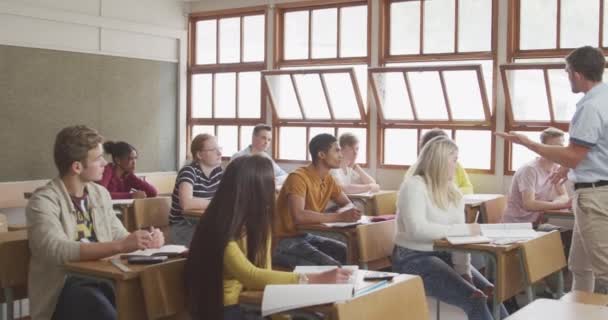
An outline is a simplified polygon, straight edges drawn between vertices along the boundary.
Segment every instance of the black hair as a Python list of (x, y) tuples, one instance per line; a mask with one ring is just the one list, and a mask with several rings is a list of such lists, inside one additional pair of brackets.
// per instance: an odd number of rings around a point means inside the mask
[(122, 159), (129, 156), (132, 151), (137, 151), (133, 146), (123, 141), (118, 142), (108, 141), (103, 144), (103, 148), (106, 153), (111, 155), (113, 160), (116, 159)]
[(331, 148), (332, 144), (337, 142), (337, 138), (330, 134), (323, 133), (317, 135), (310, 140), (309, 145), (309, 149), (311, 157), (313, 164), (316, 164), (318, 160), (318, 152), (327, 152)]

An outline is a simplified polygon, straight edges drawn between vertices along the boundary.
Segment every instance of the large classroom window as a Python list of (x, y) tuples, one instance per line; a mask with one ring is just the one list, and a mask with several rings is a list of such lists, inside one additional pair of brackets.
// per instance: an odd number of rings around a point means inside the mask
[(379, 112), (380, 121), (378, 139), (380, 166), (388, 168), (409, 166), (415, 162), (419, 150), (418, 141), (426, 130), (437, 127), (445, 130), (459, 145), (459, 160), (466, 169), (474, 172), (493, 173), (495, 141), (492, 132), (495, 128), (496, 120), (494, 115), (497, 8), (498, 2), (494, 0), (416, 0), (396, 1), (384, 0), (382, 7), (382, 29), (380, 51), (380, 61), (384, 68), (370, 69), (370, 78)]
[(338, 136), (345, 132), (351, 132), (359, 138), (360, 144), (359, 163), (368, 164), (367, 66), (369, 65), (369, 18), (367, 1), (340, 1), (314, 6), (298, 4), (285, 4), (277, 5), (276, 13), (275, 66), (278, 70), (265, 72), (263, 76), (265, 92), (271, 103), (273, 111), (273, 124), (275, 131), (274, 157), (283, 161), (305, 161), (310, 159), (307, 145), (311, 138), (320, 133), (328, 133)]
[(219, 145), (223, 148), (223, 156), (228, 157), (249, 144), (253, 127), (257, 123), (264, 122), (264, 111), (261, 93), (261, 71), (266, 69), (265, 49), (266, 17), (265, 8), (251, 8), (235, 12), (194, 15), (190, 16), (190, 51), (188, 75), (188, 110), (187, 114), (188, 128), (188, 145), (192, 137), (201, 133), (209, 133), (217, 136)]
[[(603, 48), (606, 54), (605, 48), (608, 43), (606, 24), (608, 13), (604, 0), (546, 0), (526, 1), (516, 0), (509, 3), (509, 29), (508, 58), (510, 63), (500, 66), (506, 102), (506, 130), (522, 132), (538, 142), (541, 131), (550, 126), (559, 128), (567, 132), (578, 101), (583, 95), (572, 93), (565, 68), (564, 57), (575, 48), (586, 45)], [(506, 143), (504, 151), (505, 159), (505, 174), (511, 174), (522, 165), (534, 159), (537, 155), (520, 146)]]

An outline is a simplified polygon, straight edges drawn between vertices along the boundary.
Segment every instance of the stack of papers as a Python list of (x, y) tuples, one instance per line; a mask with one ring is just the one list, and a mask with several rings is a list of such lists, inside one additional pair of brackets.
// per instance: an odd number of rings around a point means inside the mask
[(168, 256), (170, 257), (179, 255), (184, 252), (187, 251), (187, 247), (180, 245), (165, 245), (160, 248), (156, 249), (151, 249), (139, 250), (129, 253), (120, 256), (127, 258), (131, 256)]
[(371, 223), (371, 221), (372, 217), (368, 216), (361, 216), (361, 217), (358, 221), (352, 222), (341, 222), (323, 223), (324, 226), (331, 227), (337, 227), (335, 228), (346, 227), (355, 226), (360, 224), (364, 224)]
[[(367, 271), (363, 270), (358, 270), (358, 266), (354, 265), (348, 265), (341, 268), (353, 270), (353, 275), (348, 283), (344, 284), (312, 284), (290, 285), (268, 285), (265, 287), (262, 304), (262, 316), (265, 317), (269, 315), (289, 310), (318, 305), (350, 300), (354, 297), (364, 295), (382, 288), (389, 284), (389, 281), (370, 282), (366, 283), (362, 288), (356, 288), (356, 284), (363, 284), (362, 280)], [(315, 273), (322, 272), (336, 268), (336, 266), (297, 266), (294, 270), (295, 273)]]
[(539, 235), (532, 227), (532, 223), (501, 223), (499, 224), (480, 224), (481, 231), (481, 235), (477, 236), (447, 236), (447, 241), (454, 245), (467, 244), (484, 243), (507, 244), (534, 239)]

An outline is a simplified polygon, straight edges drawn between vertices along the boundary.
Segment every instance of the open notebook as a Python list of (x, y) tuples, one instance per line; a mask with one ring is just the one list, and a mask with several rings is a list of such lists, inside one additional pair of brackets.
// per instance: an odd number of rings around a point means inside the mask
[[(267, 285), (264, 290), (264, 294), (262, 304), (262, 316), (265, 317), (269, 315), (281, 312), (311, 306), (332, 303), (339, 301), (345, 301), (357, 296), (363, 295), (374, 291), (388, 285), (388, 281), (380, 281), (376, 283), (367, 284), (361, 288), (356, 288), (356, 283), (361, 283), (366, 271), (364, 270), (358, 270), (358, 266), (352, 265), (342, 267), (353, 270), (353, 275), (348, 283), (342, 284), (305, 284), (283, 285)], [(310, 273), (321, 272), (336, 268), (336, 266), (298, 266), (293, 271), (297, 273)]]
[(477, 236), (448, 236), (447, 239), (450, 243), (455, 245), (462, 244), (485, 243), (492, 242), (498, 244), (506, 244), (533, 239), (539, 235), (533, 228), (531, 223), (500, 223), (496, 224), (480, 224), (481, 231), (481, 235)]
[(160, 248), (156, 249), (149, 249), (133, 251), (133, 252), (121, 255), (121, 257), (127, 258), (131, 256), (166, 256), (170, 257), (177, 256), (186, 251), (188, 251), (186, 247), (182, 245), (165, 245)]
[(361, 216), (361, 217), (358, 221), (352, 222), (341, 222), (323, 223), (324, 226), (337, 228), (341, 228), (355, 226), (361, 224), (366, 224), (371, 222), (372, 218), (369, 216)]

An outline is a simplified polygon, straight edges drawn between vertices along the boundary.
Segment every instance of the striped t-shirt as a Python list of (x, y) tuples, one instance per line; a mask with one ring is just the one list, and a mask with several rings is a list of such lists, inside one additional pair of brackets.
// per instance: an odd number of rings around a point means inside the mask
[(218, 186), (223, 174), (221, 166), (219, 166), (211, 171), (210, 175), (207, 177), (197, 163), (192, 163), (183, 167), (179, 172), (177, 176), (175, 186), (172, 195), (172, 202), (170, 214), (170, 222), (173, 223), (183, 220), (182, 213), (182, 208), (179, 202), (179, 185), (183, 182), (191, 184), (193, 187), (193, 197), (202, 198), (212, 198), (217, 190)]

